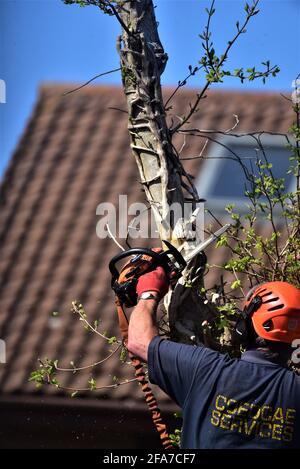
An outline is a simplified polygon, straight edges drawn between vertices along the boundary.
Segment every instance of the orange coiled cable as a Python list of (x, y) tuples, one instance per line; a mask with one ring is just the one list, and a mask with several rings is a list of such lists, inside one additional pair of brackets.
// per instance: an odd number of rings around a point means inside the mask
[[(147, 379), (141, 360), (129, 352), (129, 356), (132, 364), (135, 369), (135, 375), (138, 382), (140, 383), (142, 391), (144, 395), (145, 401), (151, 414), (152, 420), (160, 438), (162, 446), (166, 450), (175, 449), (169, 437), (166, 426), (162, 419), (161, 412), (155, 397)], [(128, 321), (121, 302), (117, 296), (115, 300), (118, 316), (120, 329), (124, 345), (126, 345), (128, 337)]]

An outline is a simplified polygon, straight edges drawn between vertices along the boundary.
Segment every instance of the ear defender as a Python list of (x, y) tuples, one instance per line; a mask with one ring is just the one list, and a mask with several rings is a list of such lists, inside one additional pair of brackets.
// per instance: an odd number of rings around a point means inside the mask
[(243, 343), (247, 342), (251, 330), (253, 333), (252, 317), (253, 313), (259, 309), (262, 304), (262, 298), (257, 295), (252, 298), (249, 304), (245, 306), (243, 311), (241, 311), (235, 325), (235, 331), (240, 342)]

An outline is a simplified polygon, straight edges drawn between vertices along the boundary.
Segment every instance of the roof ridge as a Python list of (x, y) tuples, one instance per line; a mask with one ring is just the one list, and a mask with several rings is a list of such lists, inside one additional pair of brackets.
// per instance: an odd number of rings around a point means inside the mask
[[(290, 90), (271, 90), (251, 89), (233, 88), (229, 87), (224, 89), (209, 89), (206, 93), (218, 95), (234, 95), (236, 96), (243, 95), (254, 96), (252, 95), (263, 96), (279, 96), (283, 93), (290, 93)], [(65, 92), (72, 91), (85, 84), (82, 82), (56, 82), (46, 81), (40, 83), (38, 89), (41, 94), (47, 93), (48, 91), (61, 89)], [(89, 94), (98, 93), (105, 90), (123, 91), (121, 84), (109, 83), (102, 83), (100, 84), (90, 84), (81, 88), (80, 91)], [(180, 94), (189, 94), (195, 92), (199, 92), (199, 88), (186, 86), (179, 91)], [(173, 91), (176, 89), (176, 85), (162, 85), (163, 91)]]

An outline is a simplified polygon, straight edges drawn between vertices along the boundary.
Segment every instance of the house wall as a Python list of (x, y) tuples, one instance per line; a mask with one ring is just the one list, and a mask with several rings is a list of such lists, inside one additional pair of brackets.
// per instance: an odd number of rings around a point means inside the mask
[[(139, 406), (129, 409), (121, 404), (119, 408), (108, 403), (87, 402), (83, 399), (57, 399), (39, 397), (35, 399), (11, 398), (0, 398), (0, 449), (24, 448), (45, 449), (59, 448), (72, 449), (79, 448), (102, 449), (161, 449), (159, 438), (152, 424), (150, 416), (146, 408)], [(180, 426), (177, 419), (172, 416), (172, 411), (163, 412), (165, 419), (173, 429)]]

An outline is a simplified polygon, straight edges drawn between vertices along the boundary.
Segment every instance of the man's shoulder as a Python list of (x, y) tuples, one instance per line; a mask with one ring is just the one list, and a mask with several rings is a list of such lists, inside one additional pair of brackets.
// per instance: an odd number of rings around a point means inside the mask
[(231, 357), (226, 353), (222, 353), (204, 345), (205, 344), (190, 345), (192, 344), (185, 344), (180, 342), (176, 342), (172, 340), (158, 336), (155, 336), (150, 343), (149, 348), (155, 349), (161, 353), (176, 353), (193, 357), (204, 358), (209, 361), (214, 360), (219, 360), (226, 363), (231, 362), (238, 362), (239, 360)]

